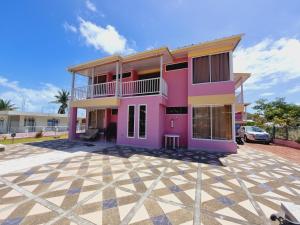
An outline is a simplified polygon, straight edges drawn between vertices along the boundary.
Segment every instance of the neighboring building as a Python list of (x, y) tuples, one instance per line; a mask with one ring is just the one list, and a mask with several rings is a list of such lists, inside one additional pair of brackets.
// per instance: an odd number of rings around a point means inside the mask
[[(0, 111), (0, 134), (13, 133), (20, 133), (37, 132), (42, 130), (47, 131), (57, 129), (57, 131), (67, 131), (68, 127), (68, 115), (62, 114), (58, 114), (36, 113), (30, 112), (8, 111)], [(85, 122), (85, 118), (77, 118), (77, 125), (80, 126)]]
[(249, 78), (251, 74), (249, 73), (235, 73), (234, 76), (234, 78), (236, 93), (235, 116), (236, 124), (242, 125), (246, 123), (247, 121), (247, 106), (251, 103), (245, 103), (244, 98), (244, 92), (243, 83)]
[[(77, 108), (87, 109), (88, 128), (106, 129), (111, 124), (117, 124), (116, 143), (122, 145), (138, 146), (152, 148), (161, 148), (164, 143), (164, 134), (175, 134), (180, 135), (180, 146), (192, 149), (199, 149), (213, 151), (236, 152), (235, 131), (235, 107), (236, 103), (235, 88), (235, 77), (233, 70), (232, 54), (241, 39), (242, 34), (172, 50), (165, 47), (126, 56), (111, 56), (71, 67), (67, 70), (73, 74), (72, 83), (69, 138), (73, 139), (77, 137), (76, 132)], [(75, 87), (76, 74), (88, 77), (88, 85), (83, 87)]]

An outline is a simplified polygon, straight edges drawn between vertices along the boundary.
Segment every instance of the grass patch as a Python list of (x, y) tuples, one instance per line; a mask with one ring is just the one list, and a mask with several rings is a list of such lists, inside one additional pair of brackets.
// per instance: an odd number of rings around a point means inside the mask
[(12, 139), (10, 139), (2, 140), (4, 139), (0, 137), (0, 144), (4, 144), (7, 145), (11, 144), (26, 143), (38, 142), (45, 141), (61, 139), (67, 139), (68, 135), (66, 134), (62, 135), (60, 135), (56, 137), (52, 136), (45, 136), (37, 138), (33, 137), (25, 138), (15, 138), (13, 142)]

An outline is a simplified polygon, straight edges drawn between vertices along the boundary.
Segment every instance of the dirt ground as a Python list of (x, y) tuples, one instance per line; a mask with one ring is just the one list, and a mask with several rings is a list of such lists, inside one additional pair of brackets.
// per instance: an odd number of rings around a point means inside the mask
[(256, 143), (246, 143), (246, 146), (252, 147), (256, 149), (256, 150), (263, 151), (263, 152), (267, 151), (282, 157), (286, 159), (290, 160), (294, 162), (300, 163), (300, 149), (297, 149), (284, 146), (277, 145), (272, 143), (268, 145)]

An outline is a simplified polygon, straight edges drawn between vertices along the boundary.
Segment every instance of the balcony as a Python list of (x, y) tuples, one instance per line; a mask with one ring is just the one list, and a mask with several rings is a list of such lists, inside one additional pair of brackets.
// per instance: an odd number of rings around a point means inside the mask
[(74, 100), (82, 100), (94, 98), (109, 97), (115, 97), (113, 96), (122, 97), (137, 96), (161, 94), (164, 96), (167, 96), (168, 90), (167, 84), (164, 79), (156, 78), (148, 79), (131, 81), (119, 83), (115, 82), (109, 82), (103, 83), (74, 88)]

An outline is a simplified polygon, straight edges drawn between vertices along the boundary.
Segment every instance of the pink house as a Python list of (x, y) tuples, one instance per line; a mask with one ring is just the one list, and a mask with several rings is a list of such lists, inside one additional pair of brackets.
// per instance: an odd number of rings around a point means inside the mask
[[(235, 133), (235, 115), (236, 107), (240, 104), (236, 100), (235, 90), (240, 80), (236, 78), (233, 69), (232, 54), (241, 39), (241, 35), (229, 37), (171, 50), (166, 47), (125, 56), (110, 56), (67, 68), (72, 74), (72, 82), (69, 139), (77, 138), (76, 129), (77, 108), (86, 109), (88, 128), (96, 128), (100, 130), (115, 136), (116, 144), (152, 148), (160, 148), (164, 146), (165, 135), (176, 135), (179, 139), (179, 145), (184, 148), (223, 152), (236, 152)], [(82, 87), (75, 87), (76, 79), (76, 74), (87, 77), (88, 83)]]

